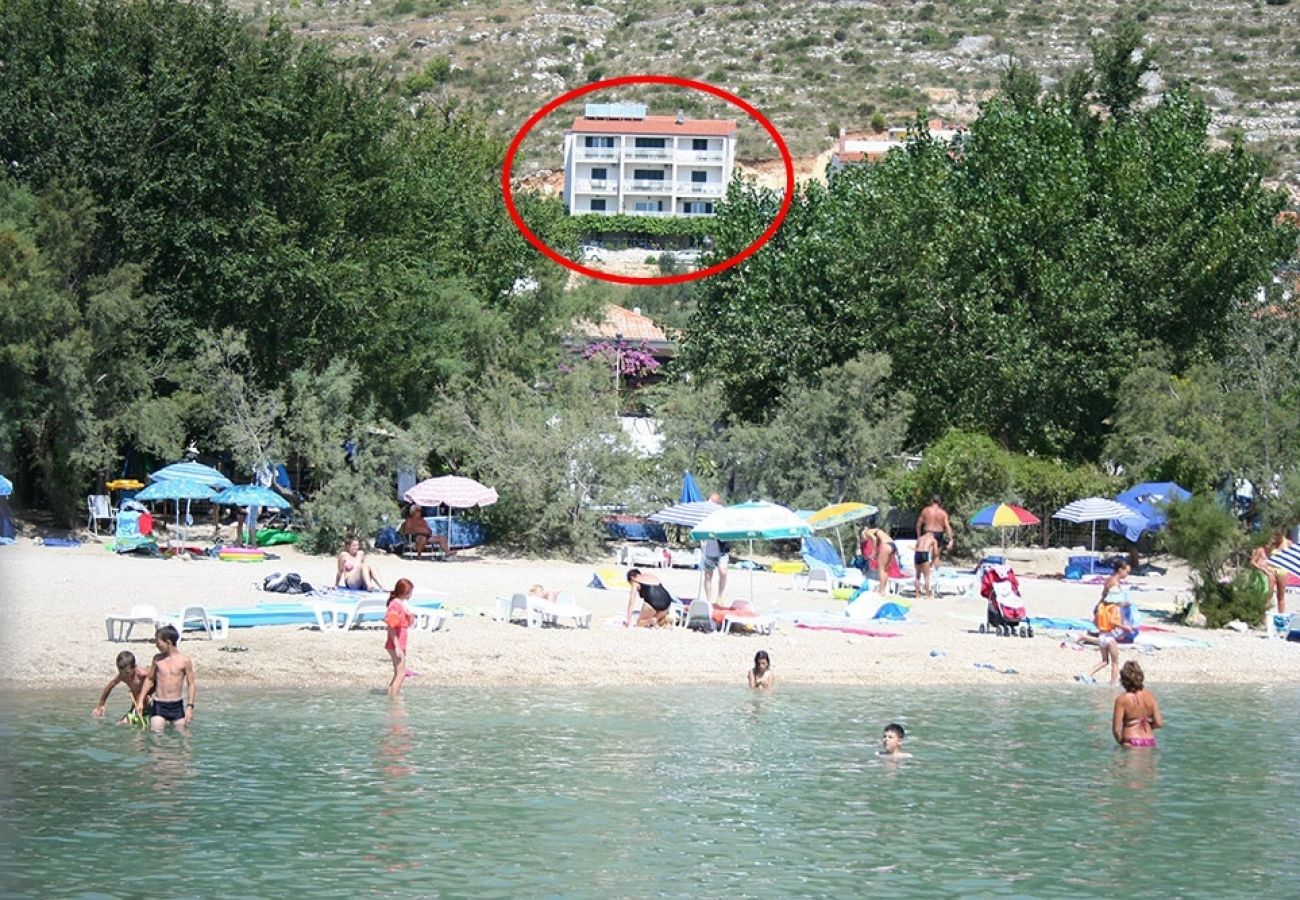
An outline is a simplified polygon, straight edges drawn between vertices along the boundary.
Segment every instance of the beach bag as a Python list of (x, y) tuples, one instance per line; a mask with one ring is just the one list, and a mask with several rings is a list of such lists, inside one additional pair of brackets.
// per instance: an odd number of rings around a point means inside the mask
[(278, 572), (268, 576), (263, 580), (262, 587), (263, 591), (287, 594), (302, 594), (312, 592), (313, 588), (309, 583), (303, 582), (297, 573), (282, 574)]

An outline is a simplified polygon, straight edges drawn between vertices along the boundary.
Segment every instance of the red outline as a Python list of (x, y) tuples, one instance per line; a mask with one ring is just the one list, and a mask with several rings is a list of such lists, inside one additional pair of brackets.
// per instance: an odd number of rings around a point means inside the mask
[[(749, 103), (725, 90), (703, 82), (663, 75), (629, 75), (593, 82), (565, 93), (546, 104), (526, 121), (510, 143), (502, 169), (503, 194), (510, 217), (523, 236), (537, 249), (552, 260), (573, 271), (600, 280), (633, 285), (664, 285), (695, 280), (721, 273), (745, 260), (772, 238), (783, 222), (792, 203), (795, 182), (792, 156), (781, 135), (768, 119)], [(513, 161), (523, 140), (539, 121), (563, 104), (597, 90), (631, 84), (664, 84), (702, 91), (723, 99), (744, 111), (768, 132), (782, 156), (786, 178), (786, 185), (782, 204), (775, 218), (761, 236), (738, 254), (702, 270), (664, 277), (639, 277), (619, 275), (586, 266), (558, 254), (531, 231), (521, 217), (515, 205), (510, 181)]]

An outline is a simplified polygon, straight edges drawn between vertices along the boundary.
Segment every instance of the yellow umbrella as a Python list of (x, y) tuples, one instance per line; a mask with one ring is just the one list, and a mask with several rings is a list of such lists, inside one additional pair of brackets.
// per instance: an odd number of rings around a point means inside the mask
[(127, 489), (139, 489), (144, 487), (143, 483), (135, 479), (117, 479), (106, 483), (106, 489), (111, 491)]
[[(853, 522), (874, 515), (879, 511), (875, 505), (857, 502), (843, 502), (824, 507), (807, 518), (808, 523), (813, 530), (817, 531)], [(836, 536), (842, 560), (844, 556), (842, 542), (837, 528)]]

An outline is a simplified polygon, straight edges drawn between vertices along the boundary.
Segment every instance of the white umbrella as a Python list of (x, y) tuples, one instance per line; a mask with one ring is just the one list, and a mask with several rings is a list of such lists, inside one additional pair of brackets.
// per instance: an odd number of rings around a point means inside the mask
[(1095, 552), (1096, 522), (1114, 519), (1125, 519), (1135, 522), (1140, 519), (1143, 524), (1147, 520), (1137, 511), (1112, 499), (1097, 497), (1091, 497), (1072, 502), (1053, 514), (1052, 518), (1060, 519), (1078, 524), (1088, 522), (1092, 523), (1092, 552)]
[(475, 480), (460, 476), (439, 476), (422, 481), (405, 492), (404, 499), (423, 507), (444, 505), (448, 506), (447, 527), (447, 550), (452, 550), (452, 533), (451, 510), (493, 505), (499, 498), (496, 490), (485, 486)]
[[(691, 538), (698, 540), (712, 539), (721, 540), (749, 540), (751, 556), (754, 540), (794, 539), (809, 536), (813, 533), (810, 525), (787, 507), (763, 501), (757, 501), (726, 507), (704, 519), (691, 532)], [(750, 571), (750, 601), (753, 601), (753, 567)]]
[(649, 516), (649, 520), (663, 524), (667, 524), (693, 527), (698, 525), (711, 515), (723, 509), (722, 505), (705, 500), (678, 504), (663, 509)]

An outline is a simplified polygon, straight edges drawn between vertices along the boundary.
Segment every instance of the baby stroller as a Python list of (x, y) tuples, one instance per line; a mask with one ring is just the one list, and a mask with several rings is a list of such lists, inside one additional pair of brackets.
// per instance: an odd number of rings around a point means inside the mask
[(1033, 631), (1020, 595), (1017, 577), (1010, 566), (995, 564), (981, 565), (980, 584), (980, 593), (987, 601), (987, 623), (980, 625), (979, 632), (1008, 636), (1033, 637)]

